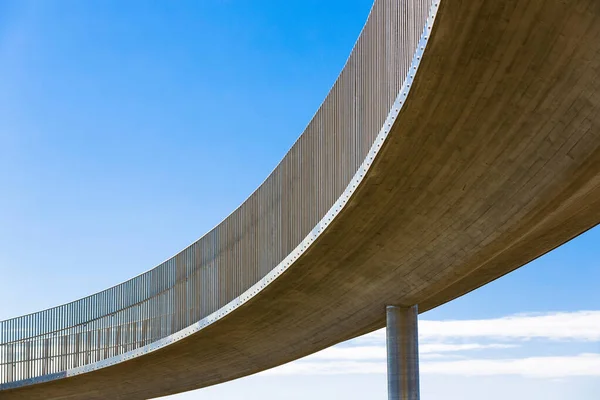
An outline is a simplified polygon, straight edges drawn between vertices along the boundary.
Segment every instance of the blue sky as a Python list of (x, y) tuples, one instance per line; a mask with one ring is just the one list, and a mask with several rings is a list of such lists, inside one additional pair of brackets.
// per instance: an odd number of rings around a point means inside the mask
[[(116, 284), (156, 265), (202, 235), (241, 203), (275, 166), (312, 117), (342, 67), (368, 14), (371, 1), (301, 1), (215, 0), (166, 2), (68, 1), (3, 1), (0, 9), (0, 320), (67, 302)], [(600, 230), (593, 230), (500, 280), (422, 316), (422, 398), (433, 399), (596, 399), (600, 389), (600, 265)], [(271, 371), (203, 390), (171, 397), (175, 399), (350, 399), (385, 398), (381, 333), (376, 333)]]

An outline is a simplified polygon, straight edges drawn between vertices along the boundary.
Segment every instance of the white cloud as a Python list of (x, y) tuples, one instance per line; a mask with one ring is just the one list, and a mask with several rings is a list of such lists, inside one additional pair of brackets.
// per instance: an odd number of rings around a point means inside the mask
[[(524, 314), (485, 320), (461, 320), (441, 321), (421, 320), (419, 324), (421, 371), (426, 374), (473, 376), (512, 375), (540, 378), (557, 378), (577, 376), (600, 377), (600, 354), (584, 354), (555, 357), (551, 356), (512, 358), (503, 359), (490, 356), (488, 350), (520, 347), (527, 340), (559, 340), (573, 342), (600, 342), (600, 311), (580, 311), (582, 312), (542, 314)], [(264, 372), (269, 375), (313, 375), (386, 373), (385, 331), (381, 330), (340, 345), (329, 348), (298, 361)], [(492, 340), (500, 340), (505, 343), (485, 343)], [(484, 343), (464, 343), (465, 339)], [(483, 351), (484, 357), (474, 358), (475, 354), (480, 357)]]
[(449, 321), (424, 321), (420, 323), (419, 328), (424, 338), (442, 338), (453, 337), (468, 338), (479, 337), (502, 338), (516, 338), (521, 339), (542, 338), (562, 340), (600, 341), (600, 311), (582, 311), (582, 312), (535, 315), (518, 315), (495, 319), (483, 320)]
[(482, 376), (499, 375), (519, 375), (527, 377), (546, 378), (558, 378), (578, 376), (600, 377), (600, 354), (581, 354), (574, 356), (548, 357), (531, 357), (519, 359), (478, 359), (423, 363), (420, 370), (424, 373), (429, 373), (451, 375)]
[[(423, 362), (420, 366), (421, 373), (426, 374), (473, 376), (519, 375), (524, 377), (543, 378), (586, 377), (600, 377), (600, 354), (583, 354), (575, 356), (551, 357), (531, 357), (520, 359), (475, 359), (451, 361), (429, 362)], [(371, 361), (365, 362), (357, 361), (339, 360), (324, 362), (302, 360), (263, 372), (266, 375), (322, 375), (355, 374), (382, 374), (386, 372), (386, 363), (382, 361)]]
[[(386, 359), (386, 350), (384, 342), (381, 346), (344, 346), (346, 347), (335, 346), (321, 351), (307, 357), (306, 359), (315, 360), (357, 360)], [(479, 344), (475, 343), (465, 344), (455, 344), (433, 343), (431, 344), (424, 344), (419, 347), (419, 351), (422, 356), (434, 354), (438, 354), (438, 356), (443, 356), (439, 353), (445, 353), (474, 350), (493, 349), (503, 349), (517, 347), (516, 345), (504, 344)]]
[(488, 344), (471, 343), (461, 344), (455, 344), (433, 343), (428, 344), (420, 344), (419, 349), (420, 354), (429, 353), (453, 352), (474, 350), (495, 349), (505, 349), (518, 347), (518, 345), (510, 344), (494, 344), (496, 343)]
[(283, 365), (279, 367), (262, 372), (263, 375), (327, 375), (350, 374), (360, 374), (385, 373), (386, 369), (386, 363), (381, 361), (375, 362), (343, 361), (325, 362), (310, 362), (301, 360)]
[[(534, 339), (568, 340), (573, 341), (600, 341), (600, 311), (581, 311), (572, 313), (525, 314), (515, 315), (501, 318), (473, 320), (452, 320), (442, 321), (420, 320), (419, 325), (419, 336), (421, 341), (437, 341), (451, 339), (487, 338), (492, 339), (517, 339), (521, 340)], [(379, 330), (356, 340), (362, 342), (380, 341), (385, 339), (385, 330)]]
[(424, 354), (420, 354), (419, 357), (420, 360), (425, 360), (444, 359), (450, 359), (463, 358), (467, 357), (459, 354), (437, 353), (426, 353)]

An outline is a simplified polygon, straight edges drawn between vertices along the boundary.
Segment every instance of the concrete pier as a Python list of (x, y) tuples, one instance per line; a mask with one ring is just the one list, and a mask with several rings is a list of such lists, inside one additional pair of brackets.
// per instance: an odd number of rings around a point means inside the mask
[(388, 386), (388, 400), (416, 400), (420, 399), (419, 388), (418, 336), (418, 308), (416, 305), (411, 307), (387, 306), (386, 312), (387, 318), (387, 364)]

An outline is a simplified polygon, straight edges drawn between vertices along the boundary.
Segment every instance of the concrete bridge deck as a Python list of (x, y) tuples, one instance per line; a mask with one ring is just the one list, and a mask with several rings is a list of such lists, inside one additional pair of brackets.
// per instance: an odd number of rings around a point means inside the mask
[[(422, 0), (409, 1), (377, 0), (351, 57), (321, 109), (273, 177), (244, 204), (250, 211), (211, 245), (210, 252), (188, 252), (175, 258), (163, 289), (158, 278), (148, 277), (135, 300), (124, 299), (108, 313), (93, 314), (97, 303), (89, 303), (89, 320), (44, 331), (38, 325), (22, 336), (3, 336), (0, 347), (5, 352), (1, 399), (144, 399), (209, 386), (271, 368), (384, 326), (386, 305), (419, 306), (419, 312), (427, 311), (502, 276), (600, 223), (600, 2), (593, 0)], [(9, 372), (9, 364), (23, 355), (33, 337), (50, 341), (54, 332), (64, 332), (66, 350), (55, 355), (66, 367), (43, 375), (43, 362), (22, 361), (30, 372)], [(136, 339), (114, 354), (102, 351), (118, 333)], [(107, 319), (122, 318), (121, 322), (91, 330), (80, 326)], [(260, 245), (276, 254), (236, 250), (238, 242), (241, 250)], [(223, 263), (240, 267), (215, 268), (214, 257), (227, 257)], [(204, 298), (194, 290), (220, 294), (220, 298)], [(167, 300), (150, 301), (175, 287)], [(156, 319), (162, 310), (171, 310), (169, 319)], [(169, 332), (152, 337), (143, 332)], [(9, 357), (7, 349), (21, 348)], [(9, 321), (0, 326), (6, 332)]]

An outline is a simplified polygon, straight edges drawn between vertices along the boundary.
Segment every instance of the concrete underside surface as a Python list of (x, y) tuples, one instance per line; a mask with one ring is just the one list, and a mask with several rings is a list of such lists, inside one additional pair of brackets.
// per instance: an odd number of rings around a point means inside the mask
[(156, 352), (87, 374), (0, 393), (1, 399), (143, 399), (204, 387), (268, 369), (384, 326), (386, 305), (418, 305), (421, 313), (451, 300), (509, 272), (565, 242), (600, 222), (600, 8), (598, 0), (482, 0), (476, 1), (442, 0), (432, 36), (408, 99), (372, 168), (348, 205), (325, 232), (293, 266), (250, 301), (217, 322), (195, 334)]

